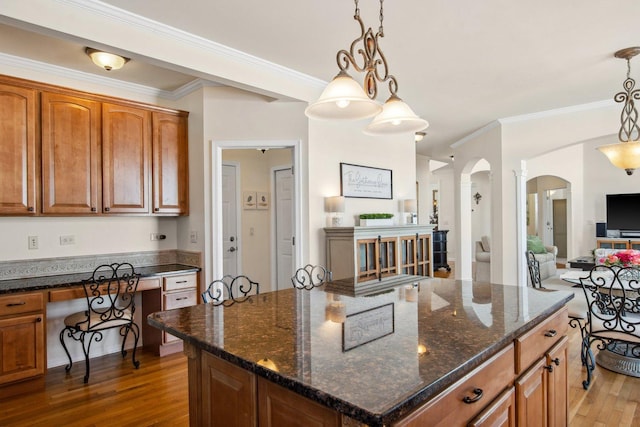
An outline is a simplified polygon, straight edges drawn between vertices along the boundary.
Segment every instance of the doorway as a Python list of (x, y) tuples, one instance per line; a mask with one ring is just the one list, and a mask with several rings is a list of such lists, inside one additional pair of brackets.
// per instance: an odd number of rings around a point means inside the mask
[(274, 168), (273, 172), (274, 204), (274, 210), (275, 214), (272, 222), (275, 226), (274, 231), (275, 236), (274, 243), (275, 272), (276, 286), (274, 290), (279, 290), (290, 286), (290, 279), (294, 273), (293, 252), (294, 240), (293, 217), (294, 194), (293, 187), (293, 171), (291, 167), (286, 168)]
[(242, 222), (239, 217), (238, 200), (238, 195), (240, 170), (240, 166), (236, 163), (227, 163), (222, 164), (222, 177), (221, 181), (222, 189), (222, 231), (223, 253), (223, 275), (230, 275), (235, 277), (241, 273), (240, 262), (241, 256), (240, 252), (241, 246), (237, 243), (241, 240), (238, 231), (238, 225)]
[[(300, 141), (214, 141), (212, 150), (213, 180), (211, 251), (212, 278), (217, 278), (233, 269), (232, 254), (237, 257), (237, 273), (246, 275), (260, 283), (260, 293), (275, 290), (290, 282), (291, 272), (285, 273), (301, 262), (303, 237), (301, 231), (300, 176), (296, 164), (300, 164)], [(232, 223), (233, 209), (228, 206), (232, 191), (227, 188), (231, 185), (230, 169), (235, 163), (236, 169), (236, 183), (237, 231), (233, 241)], [(288, 252), (276, 250), (276, 226), (279, 222), (289, 224), (288, 241)], [(286, 199), (282, 197), (282, 188), (276, 193), (274, 165), (280, 170), (287, 169), (289, 177), (287, 187), (289, 194)], [(245, 193), (255, 193), (267, 202), (256, 207), (244, 203)], [(284, 214), (283, 209), (289, 212), (285, 219), (277, 219)], [(288, 208), (282, 208), (284, 202), (288, 202)], [(286, 264), (292, 265), (288, 270)], [(276, 271), (282, 272), (276, 276)]]

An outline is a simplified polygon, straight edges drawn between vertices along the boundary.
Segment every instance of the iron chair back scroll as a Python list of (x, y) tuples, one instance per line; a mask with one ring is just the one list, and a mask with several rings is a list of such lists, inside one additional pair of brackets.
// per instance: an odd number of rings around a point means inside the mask
[(615, 267), (599, 265), (592, 268), (588, 276), (580, 279), (581, 284), (588, 306), (585, 335), (583, 345), (587, 360), (587, 378), (583, 383), (583, 387), (587, 390), (591, 382), (595, 361), (591, 347), (595, 343), (597, 348), (601, 350), (606, 349), (621, 356), (633, 358), (640, 358), (640, 269), (633, 267)]
[(64, 319), (65, 328), (60, 332), (60, 341), (69, 360), (69, 364), (65, 368), (68, 373), (72, 369), (73, 362), (65, 342), (65, 336), (81, 343), (85, 359), (85, 371), (84, 382), (87, 383), (90, 375), (90, 350), (93, 342), (100, 342), (104, 339), (103, 332), (109, 329), (118, 329), (122, 339), (121, 353), (124, 358), (126, 354), (125, 345), (129, 332), (133, 332), (134, 344), (132, 352), (132, 362), (135, 368), (139, 368), (139, 362), (136, 358), (136, 349), (139, 337), (139, 327), (134, 321), (134, 314), (135, 308), (134, 297), (139, 280), (139, 274), (135, 273), (133, 266), (129, 263), (101, 265), (96, 268), (90, 278), (82, 282), (88, 309), (68, 316)]
[(248, 277), (244, 275), (234, 276), (226, 275), (219, 279), (215, 280), (209, 284), (207, 288), (202, 294), (203, 303), (210, 303), (214, 305), (221, 305), (230, 306), (237, 302), (243, 302), (249, 300), (252, 294), (259, 294), (259, 284)]
[(310, 290), (327, 282), (332, 280), (332, 273), (325, 268), (324, 266), (308, 264), (301, 268), (297, 269), (294, 275), (291, 279), (294, 288)]
[(527, 251), (527, 262), (531, 283), (532, 288), (543, 289), (542, 282), (540, 272), (540, 266), (539, 262), (535, 257), (533, 251)]

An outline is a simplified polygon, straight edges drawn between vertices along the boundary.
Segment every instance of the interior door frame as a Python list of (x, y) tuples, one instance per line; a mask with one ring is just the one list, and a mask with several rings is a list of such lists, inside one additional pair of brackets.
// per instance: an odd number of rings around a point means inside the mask
[[(275, 175), (276, 171), (281, 170), (291, 169), (293, 165), (281, 165), (277, 166), (270, 167), (270, 180), (271, 202), (270, 206), (271, 216), (271, 231), (270, 235), (271, 259), (271, 277), (272, 283), (275, 283), (277, 279), (277, 250), (276, 227), (276, 203), (275, 194), (276, 184)], [(294, 198), (297, 197), (296, 193), (295, 182), (294, 183)], [(272, 290), (277, 290), (277, 282)], [(294, 206), (298, 204), (298, 200), (295, 200)], [(294, 231), (294, 236), (298, 234)], [(298, 264), (294, 263), (294, 268)], [(295, 173), (295, 168), (293, 168), (293, 169)], [(295, 255), (294, 260), (295, 262)]]
[[(212, 140), (212, 161), (211, 186), (213, 194), (211, 201), (211, 214), (212, 236), (222, 236), (222, 216), (221, 212), (222, 200), (222, 187), (221, 183), (222, 171), (222, 150), (231, 149), (291, 148), (292, 152), (292, 165), (294, 172), (294, 230), (295, 242), (293, 253), (295, 266), (300, 265), (303, 255), (303, 248), (306, 243), (306, 239), (302, 232), (302, 179), (301, 175), (302, 153), (302, 140)], [(211, 277), (216, 277), (223, 269), (222, 253), (223, 249), (222, 239), (216, 238), (212, 241), (211, 260), (212, 270)]]

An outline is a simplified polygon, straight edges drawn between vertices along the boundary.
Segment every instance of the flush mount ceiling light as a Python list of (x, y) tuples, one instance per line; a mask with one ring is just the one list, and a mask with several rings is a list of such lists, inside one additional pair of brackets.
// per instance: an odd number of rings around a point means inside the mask
[[(389, 74), (387, 61), (379, 45), (379, 39), (384, 37), (383, 24), (383, 0), (380, 0), (379, 27), (375, 35), (371, 27), (366, 30), (360, 15), (358, 0), (354, 0), (355, 6), (354, 18), (360, 25), (361, 35), (351, 42), (349, 50), (340, 50), (337, 54), (337, 63), (340, 71), (324, 90), (319, 99), (304, 110), (307, 116), (314, 119), (335, 120), (356, 120), (376, 116), (364, 131), (368, 134), (377, 135), (411, 133), (428, 128), (428, 122), (415, 114), (412, 109), (397, 96), (398, 83), (395, 77)], [(390, 96), (383, 106), (376, 102), (378, 83), (388, 83)], [(363, 88), (346, 72), (351, 65), (358, 73), (364, 73)]]
[(422, 141), (426, 135), (426, 132), (420, 131), (419, 132), (415, 132), (414, 139), (416, 143)]
[(634, 170), (640, 167), (640, 128), (638, 125), (638, 113), (635, 107), (634, 100), (640, 99), (640, 90), (634, 89), (635, 85), (635, 80), (630, 77), (630, 60), (640, 52), (640, 47), (631, 47), (615, 52), (615, 58), (627, 59), (627, 76), (623, 84), (624, 91), (617, 93), (614, 97), (615, 102), (624, 102), (623, 109), (621, 115), (621, 126), (618, 134), (618, 138), (620, 142), (603, 146), (597, 147), (609, 160), (613, 165), (626, 171), (627, 175), (632, 175)]
[(86, 54), (92, 59), (93, 63), (107, 71), (116, 70), (122, 68), (129, 59), (115, 54), (110, 53), (87, 47), (85, 50)]

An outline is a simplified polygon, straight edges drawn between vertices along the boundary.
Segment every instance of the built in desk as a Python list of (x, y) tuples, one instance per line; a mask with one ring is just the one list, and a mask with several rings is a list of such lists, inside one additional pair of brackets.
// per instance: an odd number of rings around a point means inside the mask
[(565, 291), (545, 292), (531, 288), (402, 275), (403, 281), (371, 293), (351, 295), (327, 284), (311, 291), (288, 289), (253, 296), (246, 301), (225, 307), (206, 304), (154, 313), (147, 318), (150, 325), (183, 339), (188, 360), (190, 424), (194, 426), (209, 425), (289, 425), (295, 420), (295, 425), (357, 426), (480, 425), (480, 421), (505, 416), (517, 424), (540, 423), (539, 416), (546, 417), (548, 426), (567, 425), (568, 399), (566, 359), (568, 319), (566, 305), (574, 293)]
[[(7, 396), (43, 388), (47, 365), (47, 345), (46, 341), (47, 327), (47, 303), (56, 303), (85, 297), (82, 281), (91, 277), (92, 272), (14, 279), (0, 280), (0, 399)], [(135, 271), (141, 275), (137, 289), (141, 293), (142, 307), (138, 307), (144, 319), (150, 313), (160, 310), (198, 304), (199, 299), (198, 288), (198, 279), (200, 268), (181, 264), (166, 264), (154, 266), (135, 267)], [(165, 334), (143, 322), (141, 332), (143, 345), (161, 356), (170, 353), (182, 350), (182, 342), (174, 336)]]

